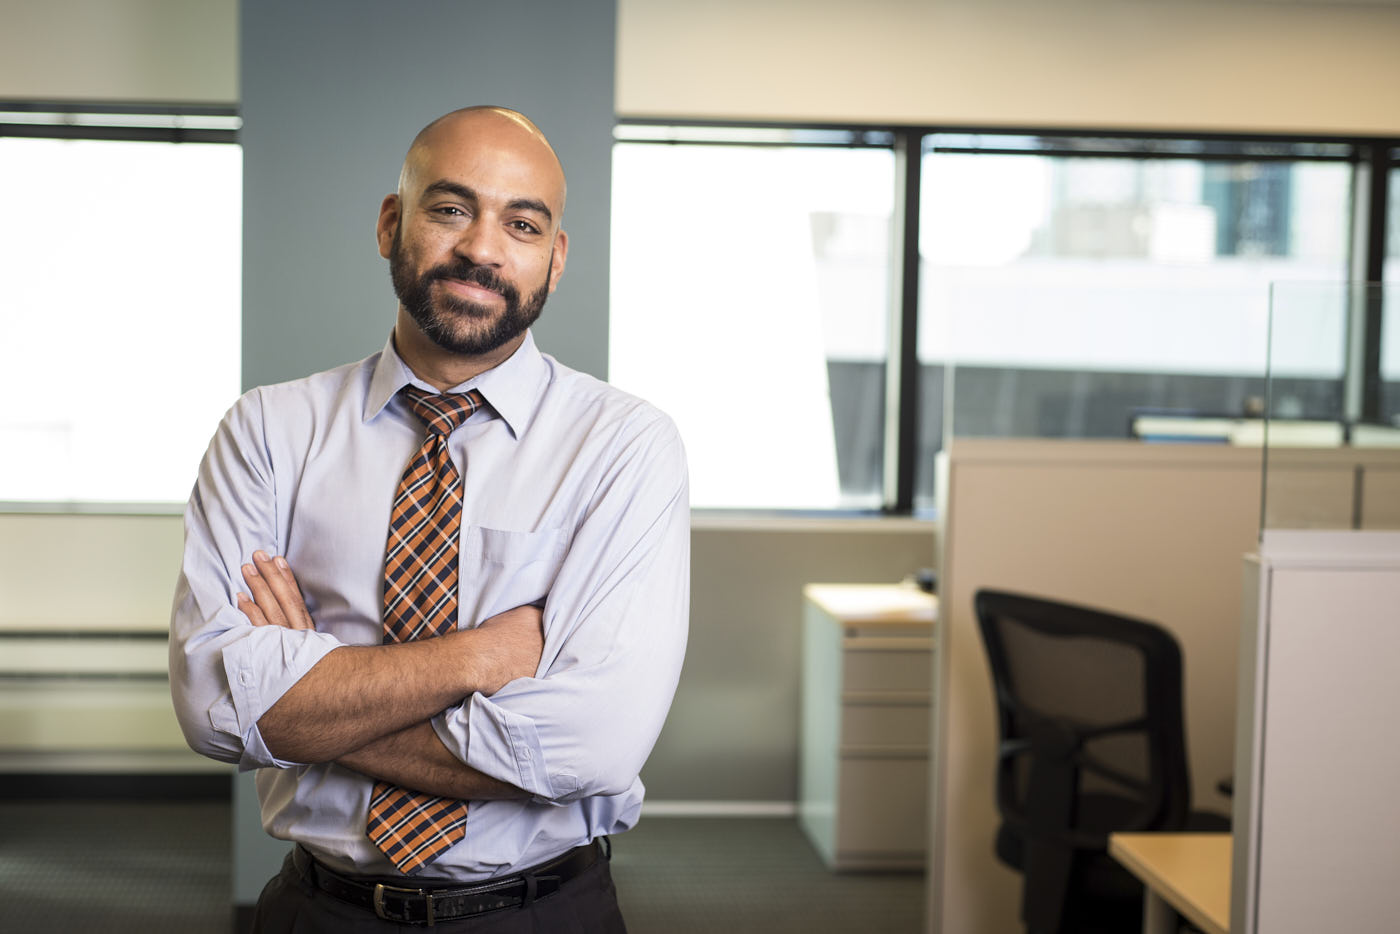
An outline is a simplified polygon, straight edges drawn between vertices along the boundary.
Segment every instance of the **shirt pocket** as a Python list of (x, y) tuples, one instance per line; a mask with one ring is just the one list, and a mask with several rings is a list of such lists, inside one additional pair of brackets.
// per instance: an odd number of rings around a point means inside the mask
[(549, 529), (534, 531), (516, 531), (469, 525), (462, 529), (459, 556), (459, 628), (473, 626), (501, 612), (528, 604), (542, 604), (551, 589), (565, 557), (568, 537), (565, 529)]

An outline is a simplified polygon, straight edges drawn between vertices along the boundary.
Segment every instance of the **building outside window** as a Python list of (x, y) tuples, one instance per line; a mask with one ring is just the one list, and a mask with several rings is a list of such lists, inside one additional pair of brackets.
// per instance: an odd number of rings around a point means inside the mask
[[(888, 451), (914, 467), (914, 511), (934, 506), (934, 460), (947, 428), (962, 436), (1129, 438), (1146, 414), (1254, 416), (1264, 413), (1266, 357), (1273, 351), (1273, 416), (1300, 419), (1342, 419), (1347, 376), (1347, 301), (1312, 302), (1305, 325), (1269, 340), (1270, 292), (1305, 295), (1304, 283), (1340, 285), (1353, 269), (1357, 149), (1352, 141), (921, 130), (914, 128), (815, 128), (630, 124), (619, 127), (614, 159), (611, 379), (674, 413), (690, 448), (694, 503), (699, 508), (868, 511), (890, 506)], [(918, 378), (899, 394), (901, 409), (920, 413), (915, 441), (886, 439), (886, 381), (897, 334), (914, 317)], [(1386, 419), (1400, 412), (1400, 334), (1389, 328), (1381, 349)], [(1400, 281), (1400, 182), (1391, 180), (1387, 280)], [(904, 279), (899, 259), (916, 245), (894, 242), (899, 230), (917, 237), (917, 304), (895, 287)], [(919, 171), (908, 174), (899, 152), (916, 150)], [(905, 217), (900, 185), (920, 193)]]
[[(1163, 142), (942, 135), (927, 138), (922, 175), (919, 351), (923, 407), (918, 503), (933, 504), (933, 463), (950, 413), (957, 436), (1123, 438), (1132, 435), (1135, 416), (1148, 412), (1237, 416), (1263, 413), (1271, 284), (1347, 278), (1352, 170), (1340, 148), (1266, 159), (1189, 158)], [(1275, 412), (1293, 417), (1334, 418), (1340, 415), (1345, 319), (1336, 313), (1310, 333), (1324, 338), (1286, 346), (1276, 363)]]

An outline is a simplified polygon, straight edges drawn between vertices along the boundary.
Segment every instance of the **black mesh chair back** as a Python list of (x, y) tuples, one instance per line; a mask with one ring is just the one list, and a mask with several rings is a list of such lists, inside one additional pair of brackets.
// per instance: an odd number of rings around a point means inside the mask
[(1125, 913), (1130, 918), (1140, 900), (1140, 887), (1105, 855), (1109, 832), (1181, 829), (1189, 811), (1189, 782), (1182, 713), (1182, 661), (1176, 638), (1160, 626), (1082, 607), (1001, 591), (983, 590), (975, 595), (975, 607), (993, 677), (1000, 737), (996, 774), (996, 796), (1002, 823), (997, 842), (998, 857), (1024, 873), (1022, 916), (1032, 934), (1085, 929), (1079, 913), (1095, 913), (1093, 898), (1132, 900)]

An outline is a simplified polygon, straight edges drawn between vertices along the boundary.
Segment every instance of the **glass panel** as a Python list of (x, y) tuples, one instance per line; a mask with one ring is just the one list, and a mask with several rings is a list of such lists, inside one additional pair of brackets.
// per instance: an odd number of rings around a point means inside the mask
[(1390, 424), (1400, 426), (1400, 322), (1400, 310), (1394, 306), (1400, 298), (1400, 263), (1400, 168), (1391, 169), (1389, 181), (1389, 202), (1387, 212), (1387, 252), (1384, 268), (1384, 281), (1390, 285), (1383, 298), (1387, 305), (1382, 334), (1381, 367), (1382, 378), (1381, 399), (1382, 418)]
[[(920, 241), (921, 262), (920, 357), (923, 390), (918, 503), (933, 504), (933, 457), (943, 438), (945, 364), (956, 361), (953, 428), (959, 436), (1122, 438), (1132, 435), (1137, 417), (1151, 414), (1231, 417), (1262, 414), (1270, 282), (1281, 280), (1336, 279), (1346, 272), (1351, 167), (1342, 163), (1236, 162), (1025, 155), (943, 154), (925, 155)], [(1300, 417), (1329, 417), (1337, 410), (1342, 330), (1303, 350), (1311, 355), (1288, 391)]]
[(238, 394), (240, 366), (241, 150), (237, 145), (0, 138), (0, 202), (17, 222), (0, 227), (0, 330), (4, 335), (5, 360), (0, 379), (0, 501), (181, 502), (187, 498), (200, 459), (220, 417)]
[(688, 449), (693, 506), (701, 508), (818, 509), (879, 507), (881, 499), (883, 389), (895, 160), (888, 150), (631, 143), (619, 142), (614, 149), (609, 381), (657, 404), (676, 419)]
[[(1389, 419), (1346, 419), (1345, 411), (1364, 412), (1380, 388), (1375, 382), (1357, 381), (1329, 422), (1300, 420), (1294, 416), (1295, 406), (1287, 388), (1302, 371), (1306, 372), (1315, 358), (1314, 344), (1331, 340), (1340, 320), (1350, 319), (1355, 329), (1370, 316), (1380, 314), (1383, 331), (1391, 334), (1400, 324), (1400, 288), (1394, 285), (1305, 282), (1281, 282), (1272, 287), (1269, 359), (1269, 395), (1264, 482), (1264, 529), (1400, 529), (1400, 425)], [(1365, 371), (1358, 346), (1353, 353), (1355, 372)]]
[[(1400, 167), (1390, 170), (1388, 187), (1389, 201), (1387, 209), (1387, 234), (1386, 241), (1387, 247), (1383, 278), (1386, 283), (1400, 282)], [(1400, 158), (1400, 150), (1396, 150), (1396, 156)]]

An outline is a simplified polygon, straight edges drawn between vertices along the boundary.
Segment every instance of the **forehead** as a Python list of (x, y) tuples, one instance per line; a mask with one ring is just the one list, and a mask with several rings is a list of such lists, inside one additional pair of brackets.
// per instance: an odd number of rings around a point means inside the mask
[(416, 141), (405, 162), (401, 190), (406, 197), (418, 198), (430, 184), (448, 182), (468, 187), (485, 199), (499, 198), (505, 201), (524, 199), (540, 200), (551, 206), (557, 218), (562, 211), (565, 188), (563, 173), (556, 157), (542, 137), (512, 121), (494, 114), (475, 114), (445, 121), (432, 128)]

